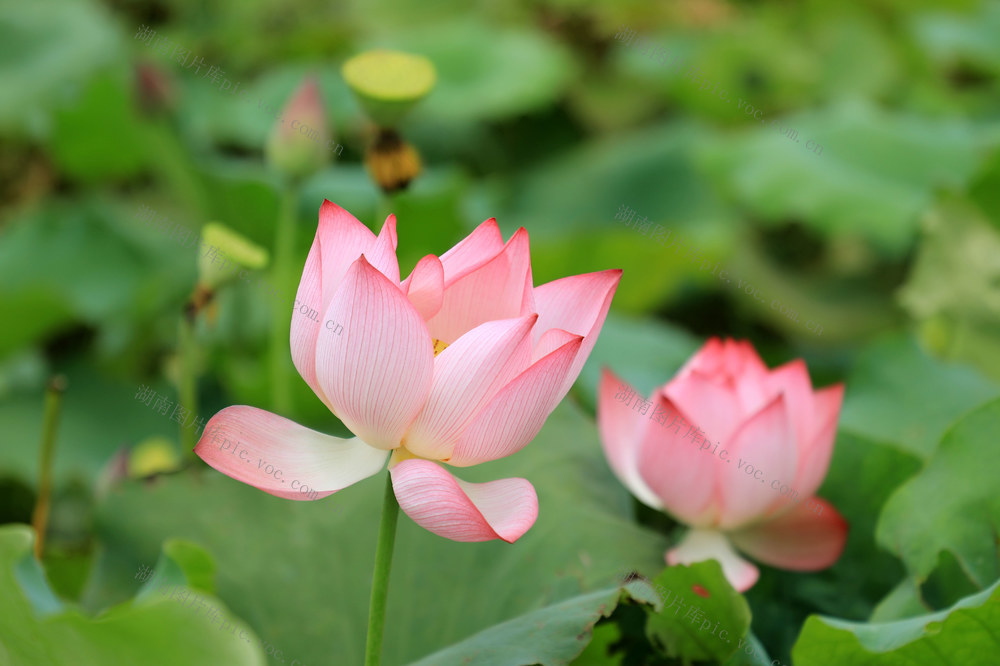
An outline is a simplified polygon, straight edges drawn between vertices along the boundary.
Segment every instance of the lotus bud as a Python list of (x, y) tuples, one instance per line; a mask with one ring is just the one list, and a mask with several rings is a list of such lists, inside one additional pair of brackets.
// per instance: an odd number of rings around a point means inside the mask
[(279, 118), (275, 121), (266, 148), (266, 157), (269, 165), (297, 180), (313, 174), (325, 165), (330, 155), (330, 133), (327, 128), (327, 120), (318, 85), (314, 78), (308, 78), (298, 89), (283, 109)]
[(267, 251), (219, 222), (209, 222), (202, 228), (202, 244), (198, 260), (199, 286), (210, 293), (226, 283), (236, 278), (246, 279), (248, 270), (260, 269), (268, 264), (268, 255)]

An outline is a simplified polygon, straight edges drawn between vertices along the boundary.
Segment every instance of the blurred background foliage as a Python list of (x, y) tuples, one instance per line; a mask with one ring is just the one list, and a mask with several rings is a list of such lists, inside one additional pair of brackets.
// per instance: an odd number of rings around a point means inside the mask
[[(182, 537), (203, 548), (218, 585), (201, 593), (299, 663), (360, 663), (380, 483), (371, 479), (319, 503), (282, 502), (187, 460), (176, 422), (134, 399), (142, 385), (176, 401), (180, 368), (177, 321), (197, 281), (197, 253), (136, 218), (144, 205), (193, 231), (213, 219), (270, 249), (285, 187), (262, 157), (276, 114), (308, 74), (318, 79), (329, 131), (344, 151), (301, 184), (293, 209), (296, 279), (311, 242), (321, 201), (330, 198), (377, 231), (390, 211), (399, 219), (399, 258), (404, 276), (425, 253), (441, 254), (487, 217), (496, 217), (507, 237), (522, 225), (530, 232), (535, 283), (609, 267), (625, 271), (601, 338), (574, 391), (530, 448), (462, 478), (525, 476), (537, 486), (542, 508), (538, 523), (517, 545), (448, 543), (402, 520), (390, 602), (386, 663), (406, 664), (500, 622), (607, 584), (624, 564), (655, 576), (673, 523), (638, 507), (606, 468), (592, 421), (598, 372), (605, 364), (645, 392), (665, 382), (708, 335), (749, 337), (771, 365), (804, 356), (817, 386), (846, 380), (847, 392), (832, 470), (821, 490), (853, 525), (845, 556), (832, 569), (810, 575), (765, 569), (760, 583), (748, 592), (754, 641), (786, 664), (809, 613), (883, 622), (947, 609), (972, 594), (996, 616), (997, 553), (1000, 387), (1000, 2), (981, 0), (874, 0), (865, 3), (599, 0), (278, 2), (274, 0), (0, 0), (0, 505), (5, 523), (29, 523), (37, 495), (44, 387), (56, 372), (69, 378), (60, 418), (44, 567), (48, 583), (24, 574), (0, 615), (73, 604), (91, 614), (111, 606), (127, 631), (167, 650), (157, 663), (195, 663), (195, 651), (155, 636), (191, 636), (221, 663), (262, 663), (277, 659), (168, 607), (132, 607), (139, 565), (171, 562), (163, 543)], [(269, 320), (292, 307), (294, 284), (272, 296), (256, 283), (237, 282), (220, 291), (195, 328), (200, 417), (234, 403), (272, 408), (267, 362)], [(344, 60), (371, 47), (424, 54), (437, 69), (437, 86), (399, 128), (421, 154), (424, 170), (405, 191), (383, 194), (361, 162), (375, 131), (339, 74)], [(15, 631), (55, 644), (70, 634), (93, 645), (79, 663), (100, 663), (121, 646), (75, 612), (53, 624), (21, 627), (0, 619), (0, 645)], [(794, 652), (797, 664), (880, 650), (862, 634), (812, 618)], [(734, 277), (729, 284), (614, 218), (623, 205), (670, 231)], [(296, 376), (287, 417), (335, 435), (347, 432)], [(0, 581), (28, 567), (31, 533), (12, 527), (0, 533)], [(729, 92), (728, 102), (643, 52), (653, 47), (687, 57), (705, 79)], [(213, 66), (248, 94), (228, 95), (204, 75)], [(176, 45), (205, 61), (198, 73), (172, 57)], [(640, 663), (590, 652), (579, 663)], [(737, 99), (760, 111), (767, 125), (738, 108)], [(736, 279), (759, 290), (760, 302), (735, 286)], [(6, 649), (26, 660), (28, 641)], [(619, 641), (602, 628), (594, 645)], [(959, 644), (955, 629), (932, 640)], [(791, 140), (769, 122), (796, 130)]]

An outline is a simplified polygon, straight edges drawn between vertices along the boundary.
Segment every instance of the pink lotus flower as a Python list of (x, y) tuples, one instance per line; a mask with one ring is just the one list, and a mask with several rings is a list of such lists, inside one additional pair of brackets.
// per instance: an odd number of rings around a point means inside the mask
[[(770, 372), (749, 343), (712, 339), (665, 385), (655, 392), (644, 416), (615, 395), (621, 382), (610, 370), (603, 373), (599, 392), (598, 422), (605, 453), (616, 475), (643, 504), (669, 513), (692, 528), (680, 545), (666, 552), (667, 564), (689, 563), (715, 558), (729, 581), (740, 592), (750, 588), (759, 576), (758, 568), (735, 553), (734, 547), (769, 565), (792, 570), (818, 570), (834, 564), (846, 543), (847, 523), (828, 502), (812, 496), (825, 477), (830, 461), (843, 394), (842, 383), (813, 392), (806, 366), (800, 358)], [(810, 498), (807, 505), (795, 500), (793, 493)], [(672, 422), (679, 415), (686, 423)]]
[[(395, 494), (403, 511), (427, 530), (456, 541), (517, 540), (537, 518), (537, 496), (530, 482), (519, 477), (474, 484), (457, 479), (439, 463), (461, 468), (511, 455), (530, 442), (575, 381), (599, 334), (622, 271), (610, 270), (561, 279), (533, 288), (527, 232), (521, 227), (505, 245), (495, 220), (489, 219), (444, 255), (422, 257), (406, 280), (400, 281), (395, 216), (389, 215), (378, 237), (345, 210), (326, 200), (319, 211), (319, 226), (302, 275), (296, 299), (323, 314), (321, 321), (296, 313), (291, 320), (291, 351), (296, 369), (320, 399), (357, 437), (343, 439), (322, 434), (266, 411), (246, 406), (231, 406), (213, 416), (195, 450), (204, 461), (225, 474), (279, 497), (303, 500), (324, 497), (378, 472), (388, 459)], [(335, 336), (328, 322), (340, 322), (341, 334)]]

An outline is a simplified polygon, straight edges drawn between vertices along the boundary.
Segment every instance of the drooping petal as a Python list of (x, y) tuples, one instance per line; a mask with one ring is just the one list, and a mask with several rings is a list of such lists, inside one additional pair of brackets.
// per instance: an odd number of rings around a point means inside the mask
[(718, 561), (727, 580), (738, 592), (744, 592), (755, 584), (759, 576), (759, 570), (751, 563), (742, 558), (732, 547), (726, 537), (718, 531), (692, 529), (685, 537), (680, 545), (668, 551), (665, 558), (668, 565), (684, 564), (689, 565), (694, 563), (711, 559)]
[(434, 338), (450, 344), (473, 328), (487, 321), (511, 318), (533, 313), (530, 297), (531, 287), (530, 257), (527, 231), (521, 228), (514, 235), (500, 253), (487, 262), (452, 277), (449, 272), (450, 268), (441, 257), (445, 268), (445, 286), (442, 305), (437, 314), (428, 321), (428, 328)]
[(455, 466), (468, 466), (505, 457), (519, 451), (537, 435), (549, 414), (557, 405), (557, 395), (582, 342), (582, 336), (574, 336), (563, 345), (535, 363), (502, 389), (478, 414), (462, 435), (447, 462)]
[(536, 521), (538, 510), (537, 497), (534, 488), (527, 480), (520, 478), (503, 479), (484, 483), (470, 483), (459, 480), (436, 463), (421, 459), (407, 459), (390, 468), (394, 491), (401, 508), (415, 522), (435, 534), (455, 541), (472, 542), (500, 539), (512, 543), (522, 536)]
[(385, 449), (395, 448), (425, 401), (430, 389), (434, 365), (432, 343), (423, 320), (398, 287), (361, 257), (354, 264), (331, 301), (323, 319), (345, 322), (343, 335), (335, 335), (324, 327), (317, 344), (317, 375), (319, 383), (340, 418), (350, 430), (372, 446)]
[(844, 395), (844, 384), (838, 384), (818, 390), (814, 396), (814, 412), (812, 420), (815, 428), (810, 440), (805, 443), (800, 443), (800, 462), (794, 488), (803, 496), (812, 495), (819, 487), (827, 473), (832, 455), (837, 429), (837, 425)]
[(642, 437), (642, 417), (622, 400), (614, 398), (619, 388), (624, 382), (606, 367), (602, 372), (598, 395), (597, 419), (603, 449), (611, 467), (617, 477), (633, 495), (645, 504), (655, 509), (663, 509), (663, 502), (645, 482), (639, 472), (638, 455)]
[(620, 268), (566, 277), (541, 285), (534, 290), (535, 305), (539, 316), (534, 339), (536, 346), (544, 333), (554, 327), (585, 337), (561, 390), (559, 400), (563, 398), (576, 380), (598, 337), (622, 274)]
[(207, 464), (226, 475), (273, 495), (287, 499), (309, 500), (322, 498), (378, 472), (385, 463), (388, 453), (369, 446), (357, 438), (343, 439), (326, 435), (269, 412), (249, 406), (230, 406), (217, 413), (207, 423), (204, 432), (194, 450)]
[(420, 457), (435, 459), (447, 459), (462, 433), (473, 419), (506, 384), (528, 367), (530, 360), (530, 333), (538, 315), (529, 315), (524, 317), (488, 322), (478, 326), (465, 334), (441, 353), (435, 360), (432, 385), (427, 400), (406, 435), (406, 448)]
[(728, 533), (729, 537), (738, 548), (761, 562), (789, 570), (810, 571), (826, 568), (836, 562), (845, 547), (849, 525), (832, 505), (816, 496), (805, 502), (800, 502), (791, 510), (769, 521)]
[(443, 301), (444, 281), (444, 271), (440, 260), (435, 255), (427, 255), (420, 259), (409, 276), (402, 282), (401, 289), (426, 322), (430, 319), (440, 310)]
[(794, 479), (798, 463), (798, 454), (787, 410), (787, 405), (783, 393), (773, 400), (770, 404), (748, 420), (735, 432), (730, 443), (729, 462), (719, 468), (720, 493), (723, 501), (722, 513), (719, 524), (724, 529), (741, 525), (747, 521), (766, 512), (768, 508), (781, 502), (783, 497), (770, 486), (771, 481), (781, 481)]
[(460, 275), (464, 274), (489, 262), (504, 250), (504, 242), (495, 218), (490, 218), (482, 223), (469, 235), (442, 255), (440, 259), (445, 271), (445, 279), (450, 282)]
[(727, 465), (713, 454), (716, 444), (706, 440), (696, 444), (694, 438), (688, 437), (690, 421), (679, 407), (663, 397), (662, 393), (655, 393), (651, 412), (662, 410), (661, 414), (666, 414), (665, 425), (645, 416), (639, 432), (638, 461), (639, 475), (646, 484), (661, 500), (665, 509), (689, 525), (704, 526), (718, 520), (721, 507), (717, 478)]
[[(323, 323), (319, 321), (319, 314), (323, 312), (322, 303), (322, 278), (321, 253), (318, 239), (314, 239), (306, 260), (296, 295), (290, 327), (290, 347), (293, 363), (302, 378), (329, 409), (334, 410), (316, 377), (316, 343)], [(305, 305), (305, 312), (301, 309)]]

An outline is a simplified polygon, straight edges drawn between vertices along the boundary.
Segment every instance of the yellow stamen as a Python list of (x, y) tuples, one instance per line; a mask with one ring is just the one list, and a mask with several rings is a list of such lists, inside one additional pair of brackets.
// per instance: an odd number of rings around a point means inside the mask
[(435, 357), (446, 349), (450, 345), (438, 339), (433, 339), (433, 348)]
[(403, 446), (394, 449), (390, 457), (387, 468), (391, 469), (392, 467), (401, 462), (409, 459), (418, 458), (418, 457)]

